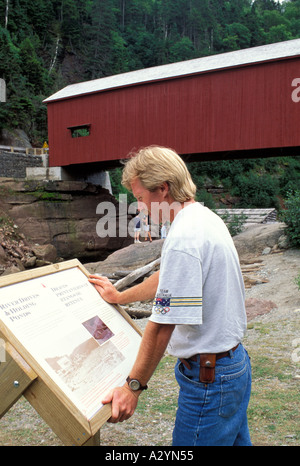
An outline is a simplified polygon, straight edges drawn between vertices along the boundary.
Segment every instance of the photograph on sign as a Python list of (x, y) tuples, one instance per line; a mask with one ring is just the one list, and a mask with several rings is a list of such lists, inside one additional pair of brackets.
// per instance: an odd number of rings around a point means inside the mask
[(115, 307), (105, 302), (83, 272), (79, 268), (75, 267), (0, 288), (0, 320), (43, 370), (73, 403), (86, 419), (91, 419), (102, 407), (101, 401), (107, 391), (116, 386), (123, 385), (134, 362), (140, 345), (141, 337), (134, 327), (123, 317)]

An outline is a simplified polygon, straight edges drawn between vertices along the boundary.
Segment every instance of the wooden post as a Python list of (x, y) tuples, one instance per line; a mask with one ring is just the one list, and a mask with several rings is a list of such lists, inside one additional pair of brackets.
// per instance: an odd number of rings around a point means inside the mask
[(44, 381), (38, 378), (34, 383), (30, 385), (24, 393), (24, 395), (27, 400), (33, 407), (53, 431), (66, 446), (81, 446), (92, 437), (88, 421), (82, 419), (79, 415), (77, 416), (70, 411), (65, 400), (61, 399), (53, 393), (52, 388), (48, 387)]
[(6, 342), (5, 346), (6, 352), (6, 361), (0, 363), (1, 396), (0, 399), (0, 418), (4, 415), (17, 400), (21, 397), (23, 393), (28, 387), (37, 377), (36, 373), (31, 368), (21, 356), (9, 342)]
[(100, 428), (99, 431), (88, 440), (83, 446), (100, 446)]

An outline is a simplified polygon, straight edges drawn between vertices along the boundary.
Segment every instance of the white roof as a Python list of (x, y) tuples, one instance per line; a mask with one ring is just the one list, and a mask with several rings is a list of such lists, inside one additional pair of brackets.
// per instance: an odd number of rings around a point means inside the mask
[(153, 67), (143, 69), (88, 81), (69, 85), (44, 100), (44, 102), (48, 102), (101, 91), (159, 80), (195, 74), (228, 68), (252, 64), (284, 58), (294, 57), (300, 55), (300, 39), (296, 39), (287, 41), (225, 53), (203, 57), (185, 61)]

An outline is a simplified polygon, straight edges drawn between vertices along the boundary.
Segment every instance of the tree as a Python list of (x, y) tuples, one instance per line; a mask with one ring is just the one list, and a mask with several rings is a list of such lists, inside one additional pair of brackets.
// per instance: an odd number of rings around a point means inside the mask
[[(86, 0), (1, 0), (0, 5), (0, 77), (6, 80), (8, 101), (1, 109), (1, 125), (24, 124), (28, 128), (28, 118), (37, 120), (30, 125), (31, 134), (46, 130), (45, 107), (42, 98), (75, 81), (81, 81), (192, 58), (300, 37), (300, 0), (290, 0), (281, 4), (274, 0)], [(70, 70), (70, 62), (76, 71)], [(27, 120), (24, 114), (28, 111)]]
[(117, 30), (117, 20), (115, 4), (115, 0), (93, 0), (91, 7), (91, 16), (88, 24), (86, 24), (84, 32), (85, 38), (85, 42), (84, 46), (85, 52), (85, 65), (87, 69), (87, 79), (93, 79), (113, 74), (113, 50), (112, 31)]
[(295, 1), (286, 2), (284, 5), (283, 16), (288, 20), (289, 24), (289, 29), (293, 37), (294, 38), (298, 38), (300, 35), (300, 0), (293, 0)]
[(282, 24), (276, 26), (272, 26), (266, 35), (266, 43), (274, 43), (288, 40), (292, 39), (292, 35), (290, 31), (288, 29), (286, 25)]
[(10, 98), (15, 98), (16, 90), (16, 86), (18, 82), (18, 78), (21, 73), (19, 50), (12, 42), (9, 31), (7, 29), (0, 27), (0, 77), (4, 79), (6, 83), (7, 93), (7, 102), (0, 105), (1, 128), (5, 127), (14, 126), (13, 121), (14, 117), (13, 112), (13, 105)]
[(226, 32), (225, 38), (223, 39), (223, 43), (227, 46), (227, 50), (236, 50), (245, 48), (250, 47), (251, 41), (251, 33), (247, 27), (240, 23), (232, 23), (225, 28)]
[(36, 53), (38, 47), (33, 45), (34, 41), (38, 41), (37, 37), (31, 39), (28, 37), (21, 42), (19, 54), (21, 63), (22, 71), (23, 76), (27, 77), (28, 85), (33, 86), (35, 94), (43, 94), (45, 90), (46, 86), (46, 73), (42, 61), (38, 57)]
[(170, 57), (170, 62), (174, 62), (186, 60), (190, 59), (195, 57), (195, 53), (192, 41), (187, 37), (185, 36), (179, 40), (174, 43), (170, 48), (170, 52), (169, 59)]

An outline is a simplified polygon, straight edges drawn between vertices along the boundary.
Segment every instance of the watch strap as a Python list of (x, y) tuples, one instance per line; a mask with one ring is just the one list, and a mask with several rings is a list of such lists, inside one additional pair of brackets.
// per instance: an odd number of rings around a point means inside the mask
[[(126, 381), (131, 389), (135, 391), (141, 390), (145, 390), (149, 387), (147, 385), (143, 386), (141, 384), (137, 379), (131, 378), (128, 376), (126, 380)], [(137, 389), (132, 389), (134, 388), (130, 387), (130, 382), (131, 382), (134, 381), (138, 382), (139, 386)]]

